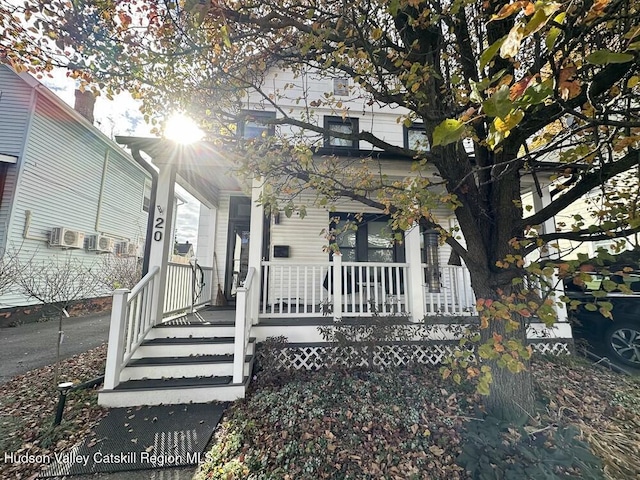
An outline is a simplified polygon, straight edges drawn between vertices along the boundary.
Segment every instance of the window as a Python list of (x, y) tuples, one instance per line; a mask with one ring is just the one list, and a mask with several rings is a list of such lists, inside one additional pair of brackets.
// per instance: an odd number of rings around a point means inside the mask
[[(341, 252), (343, 261), (372, 262), (384, 263), (403, 262), (405, 258), (403, 245), (392, 241), (393, 233), (388, 224), (388, 216), (376, 214), (365, 214), (359, 222), (354, 214), (341, 213), (331, 216), (334, 220), (330, 227), (339, 232), (335, 241)], [(334, 223), (336, 218), (338, 222)]]
[(404, 147), (411, 150), (420, 151), (429, 151), (430, 147), (423, 124), (414, 124), (409, 127), (405, 126), (403, 130), (404, 138)]
[(150, 179), (145, 179), (143, 190), (143, 203), (142, 210), (145, 212), (149, 212), (150, 208), (151, 198), (152, 183)]
[[(345, 134), (353, 134), (359, 132), (358, 118), (324, 117), (324, 129), (328, 132), (337, 132)], [(325, 146), (358, 148), (358, 140), (336, 137), (326, 133), (325, 142)]]
[(333, 78), (333, 95), (345, 96), (349, 94), (349, 78)]
[(434, 293), (439, 293), (441, 284), (440, 280), (439, 257), (438, 253), (439, 235), (436, 230), (423, 230), (421, 233), (421, 250), (422, 262), (426, 264), (425, 281), (429, 292)]
[(268, 111), (248, 111), (243, 114), (244, 116), (239, 125), (238, 133), (240, 137), (247, 139), (260, 138), (273, 135), (275, 132), (275, 127), (273, 124), (269, 124), (268, 121), (276, 118), (276, 113)]

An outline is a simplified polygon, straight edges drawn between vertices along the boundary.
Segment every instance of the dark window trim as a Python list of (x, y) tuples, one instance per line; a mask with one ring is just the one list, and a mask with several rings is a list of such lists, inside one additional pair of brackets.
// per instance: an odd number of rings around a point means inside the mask
[[(261, 119), (276, 119), (276, 111), (258, 110), (246, 110), (241, 113), (241, 118), (238, 124), (238, 136), (243, 139), (245, 135), (245, 126), (247, 121), (251, 121), (259, 125)], [(267, 135), (271, 136), (275, 134), (275, 125), (271, 124), (264, 124), (265, 127), (267, 127)]]
[[(420, 131), (425, 132), (424, 125), (423, 123), (414, 123), (408, 127), (405, 125), (403, 125), (403, 144), (405, 149), (410, 149), (409, 144), (409, 131)], [(429, 151), (431, 146), (427, 146), (429, 147), (424, 151)]]
[(340, 146), (331, 144), (330, 126), (338, 124), (351, 124), (352, 130), (352, 134), (356, 134), (359, 133), (359, 119), (355, 117), (347, 117), (345, 118), (333, 116), (324, 116), (324, 123), (323, 127), (325, 131), (324, 140), (324, 146), (336, 149), (358, 149), (359, 145), (359, 140), (355, 138), (351, 140), (351, 145), (347, 146)]
[[(383, 214), (368, 213), (362, 215), (362, 219), (358, 224), (358, 228), (355, 233), (356, 235), (356, 244), (355, 248), (356, 258), (355, 262), (365, 262), (376, 263), (368, 261), (368, 254), (369, 250), (368, 243), (368, 230), (367, 226), (370, 222), (377, 221), (381, 221), (388, 222), (390, 216)], [(404, 244), (396, 241), (392, 241), (393, 263), (406, 263), (406, 254)], [(340, 218), (340, 220), (348, 220), (352, 221), (356, 220), (356, 213), (339, 212), (337, 213), (330, 213), (330, 220), (334, 218)], [(335, 228), (335, 223), (331, 222), (330, 228)], [(330, 249), (330, 261), (334, 255)]]

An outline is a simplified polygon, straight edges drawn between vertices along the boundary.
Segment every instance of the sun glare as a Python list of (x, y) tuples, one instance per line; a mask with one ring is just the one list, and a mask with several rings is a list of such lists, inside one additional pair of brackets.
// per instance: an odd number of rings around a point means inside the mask
[(174, 114), (167, 120), (164, 131), (164, 137), (182, 144), (187, 144), (196, 142), (202, 139), (205, 136), (203, 132), (192, 119), (181, 113)]

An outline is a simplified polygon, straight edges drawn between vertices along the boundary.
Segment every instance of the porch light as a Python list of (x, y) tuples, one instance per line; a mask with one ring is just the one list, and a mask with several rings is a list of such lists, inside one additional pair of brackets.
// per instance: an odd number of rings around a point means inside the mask
[(196, 142), (204, 138), (204, 133), (198, 126), (194, 120), (182, 113), (175, 113), (165, 122), (164, 137), (181, 144), (188, 144)]

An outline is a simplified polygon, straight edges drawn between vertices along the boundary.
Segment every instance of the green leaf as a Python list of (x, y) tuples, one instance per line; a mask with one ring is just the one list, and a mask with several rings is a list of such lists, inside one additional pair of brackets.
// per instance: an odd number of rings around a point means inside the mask
[(585, 309), (593, 312), (598, 310), (598, 308), (595, 304), (591, 303), (588, 303), (584, 305)]
[(634, 59), (634, 55), (628, 53), (624, 53), (614, 52), (607, 50), (599, 50), (592, 53), (586, 57), (586, 61), (592, 64), (599, 65), (604, 65), (614, 63), (626, 63), (631, 61)]
[(513, 103), (509, 97), (510, 88), (506, 85), (502, 85), (493, 95), (482, 104), (483, 110), (488, 116), (504, 118), (509, 114), (513, 107)]
[(487, 64), (491, 61), (498, 51), (507, 37), (505, 36), (496, 41), (483, 52), (480, 57), (480, 70), (483, 70)]
[[(545, 41), (546, 46), (549, 51), (551, 51), (556, 42), (558, 37), (561, 32), (561, 29), (557, 27), (551, 27)], [(563, 12), (554, 17), (554, 22), (561, 25), (564, 21), (567, 12)]]
[(446, 119), (437, 126), (435, 127), (433, 135), (433, 146), (444, 146), (456, 142), (461, 138), (464, 131), (464, 124), (456, 119)]

